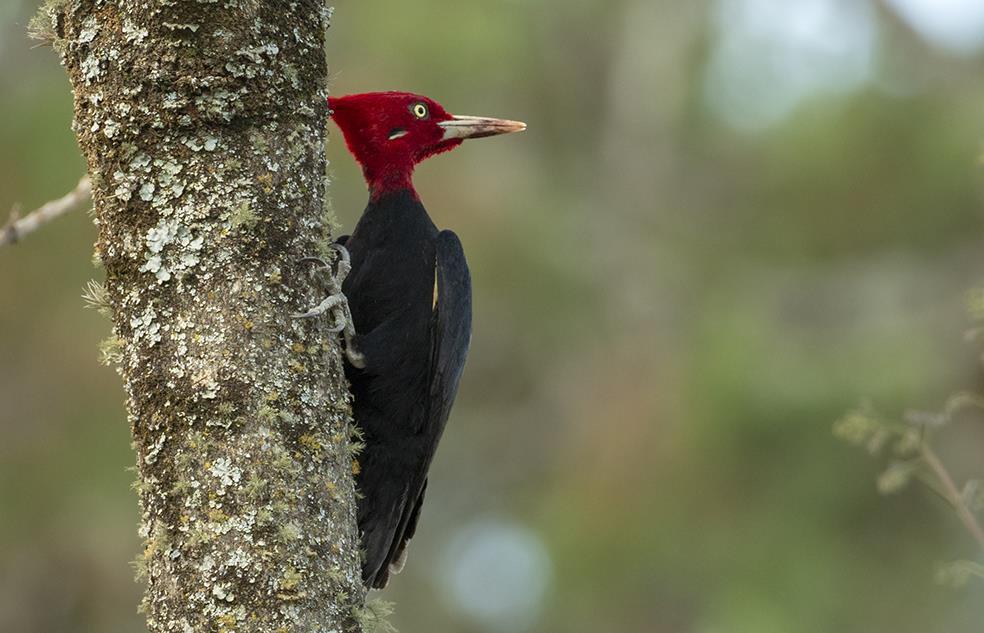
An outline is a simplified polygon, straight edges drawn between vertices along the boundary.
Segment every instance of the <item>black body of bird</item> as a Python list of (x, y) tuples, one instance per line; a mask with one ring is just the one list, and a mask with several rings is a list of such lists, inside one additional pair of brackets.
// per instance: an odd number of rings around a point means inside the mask
[(384, 587), (392, 565), (396, 572), (401, 567), (406, 545), (415, 530), (426, 486), (427, 473), (451, 409), (465, 361), (471, 333), (471, 281), (458, 236), (449, 231), (438, 232), (421, 204), (406, 190), (383, 195), (368, 206), (352, 236), (345, 244), (351, 254), (353, 269), (342, 288), (350, 302), (353, 320), (363, 332), (353, 342), (366, 361), (363, 370), (347, 364), (346, 371), (354, 398), (353, 413), (366, 445), (360, 455), (356, 483), (360, 494), (358, 518), (365, 551), (364, 578), (369, 587)]

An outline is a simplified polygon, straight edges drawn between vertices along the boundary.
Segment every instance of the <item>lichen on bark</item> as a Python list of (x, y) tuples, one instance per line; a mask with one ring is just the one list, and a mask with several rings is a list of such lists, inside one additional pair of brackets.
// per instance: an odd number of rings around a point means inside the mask
[(48, 5), (44, 22), (69, 74), (75, 97), (74, 129), (89, 164), (98, 229), (97, 257), (105, 267), (119, 370), (124, 381), (137, 462), (144, 548), (137, 564), (148, 580), (143, 607), (151, 632), (255, 631), (358, 631), (357, 613), (364, 601), (356, 531), (349, 402), (338, 347), (317, 322), (292, 320), (290, 314), (318, 299), (315, 281), (297, 259), (320, 249), (330, 236), (322, 204), (325, 196), (326, 71), (322, 44), (331, 14), (322, 1), (198, 0), (63, 0)]

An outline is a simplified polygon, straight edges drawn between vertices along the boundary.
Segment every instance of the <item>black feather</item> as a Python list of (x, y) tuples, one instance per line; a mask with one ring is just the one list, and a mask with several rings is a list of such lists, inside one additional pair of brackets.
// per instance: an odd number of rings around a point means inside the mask
[(429, 468), (451, 410), (466, 357), (471, 331), (471, 290), (469, 273), (459, 239), (450, 231), (438, 232), (422, 205), (409, 191), (386, 194), (369, 204), (352, 235), (344, 242), (352, 257), (352, 271), (342, 287), (349, 300), (357, 332), (355, 343), (367, 360), (364, 370), (346, 366), (354, 397), (354, 417), (363, 434), (366, 446), (360, 455), (358, 520), (365, 551), (363, 575), (367, 587), (385, 587), (392, 565), (402, 560), (419, 518)]

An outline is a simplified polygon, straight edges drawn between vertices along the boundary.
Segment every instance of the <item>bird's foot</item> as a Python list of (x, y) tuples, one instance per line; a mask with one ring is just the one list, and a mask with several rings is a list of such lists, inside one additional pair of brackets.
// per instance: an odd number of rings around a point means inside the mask
[(348, 250), (340, 244), (333, 244), (329, 247), (336, 252), (336, 266), (334, 270), (330, 264), (320, 257), (305, 257), (300, 260), (301, 263), (318, 263), (320, 269), (328, 272), (326, 285), (329, 293), (321, 303), (305, 312), (292, 314), (293, 318), (301, 319), (318, 317), (327, 313), (331, 315), (332, 320), (328, 331), (334, 333), (342, 333), (346, 357), (353, 366), (360, 368), (365, 366), (364, 356), (355, 348), (354, 341), (356, 332), (347, 299), (342, 291), (342, 283), (351, 270), (351, 262)]

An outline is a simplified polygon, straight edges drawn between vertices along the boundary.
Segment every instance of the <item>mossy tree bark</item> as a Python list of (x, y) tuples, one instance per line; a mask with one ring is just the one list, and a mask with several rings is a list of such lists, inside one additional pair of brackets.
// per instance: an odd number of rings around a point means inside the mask
[(290, 314), (319, 300), (313, 277), (296, 261), (328, 243), (325, 197), (326, 69), (323, 48), (329, 13), (322, 0), (132, 0), (57, 0), (46, 8), (52, 39), (68, 71), (75, 96), (74, 129), (89, 165), (99, 236), (96, 255), (105, 267), (115, 338), (110, 346), (124, 380), (137, 459), (145, 550), (138, 563), (149, 583), (143, 604), (151, 631), (180, 633), (214, 631), (358, 631), (358, 614), (363, 602), (351, 472), (350, 411), (337, 343), (315, 322), (293, 320)]

